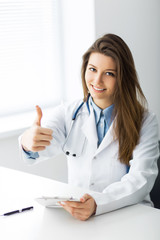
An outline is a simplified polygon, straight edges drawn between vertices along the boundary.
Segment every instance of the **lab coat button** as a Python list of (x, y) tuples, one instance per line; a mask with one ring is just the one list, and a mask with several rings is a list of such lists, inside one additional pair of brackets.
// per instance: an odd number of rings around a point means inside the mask
[(70, 154), (67, 150), (66, 153), (66, 155), (69, 155)]
[(71, 155), (74, 157), (76, 157), (76, 154)]
[(91, 183), (90, 186), (94, 186), (94, 183)]

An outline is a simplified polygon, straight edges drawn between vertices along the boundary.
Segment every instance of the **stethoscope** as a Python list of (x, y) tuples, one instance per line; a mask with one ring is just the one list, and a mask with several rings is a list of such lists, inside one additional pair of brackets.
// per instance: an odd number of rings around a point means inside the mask
[(87, 108), (90, 115), (89, 99), (90, 95), (89, 93), (87, 99), (87, 100), (82, 102), (77, 108), (74, 112), (73, 116), (72, 117), (72, 121), (67, 137), (62, 149), (63, 151), (66, 155), (70, 155), (74, 157), (77, 157), (78, 154), (74, 153), (70, 153), (72, 152), (68, 149), (65, 149), (65, 146), (71, 134), (72, 128), (73, 130), (73, 125), (75, 122), (77, 116), (80, 110), (85, 103), (86, 103)]

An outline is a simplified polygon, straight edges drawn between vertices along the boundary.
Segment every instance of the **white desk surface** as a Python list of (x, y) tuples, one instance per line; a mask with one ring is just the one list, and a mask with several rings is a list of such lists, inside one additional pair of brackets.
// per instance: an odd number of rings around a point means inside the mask
[(34, 206), (34, 210), (33, 210), (4, 217), (0, 216), (0, 240), (7, 240), (13, 239), (20, 240), (49, 240), (53, 239), (60, 240), (70, 240), (74, 239), (79, 240), (84, 240), (88, 239), (97, 240), (143, 240), (160, 240), (160, 210), (145, 206), (140, 204), (125, 208), (98, 216), (95, 216), (86, 221), (80, 221), (75, 219), (68, 213), (62, 209), (55, 209), (45, 208), (34, 201), (35, 198), (43, 195), (62, 194), (69, 193), (74, 196), (79, 197), (86, 192), (84, 189), (76, 188), (59, 182), (25, 173), (0, 167), (0, 214), (1, 214), (7, 211), (18, 209), (25, 207)]

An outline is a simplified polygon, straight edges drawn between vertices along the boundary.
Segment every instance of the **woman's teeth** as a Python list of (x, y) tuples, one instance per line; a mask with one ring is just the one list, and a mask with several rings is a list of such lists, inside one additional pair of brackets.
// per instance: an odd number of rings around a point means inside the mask
[(103, 89), (98, 88), (94, 86), (93, 86), (93, 87), (95, 90), (100, 91), (105, 90)]

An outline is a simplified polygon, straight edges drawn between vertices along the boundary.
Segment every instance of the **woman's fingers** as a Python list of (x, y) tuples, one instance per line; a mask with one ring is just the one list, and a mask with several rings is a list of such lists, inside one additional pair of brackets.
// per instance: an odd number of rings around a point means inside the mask
[(53, 136), (52, 138), (53, 131), (51, 129), (47, 128), (38, 127), (38, 128), (33, 127), (33, 134), (35, 142), (37, 140), (52, 140)]
[(44, 146), (40, 146), (42, 147), (32, 147), (32, 152), (38, 152), (44, 150), (45, 150), (46, 147)]
[(76, 218), (80, 220), (86, 220), (95, 213), (96, 209), (96, 205), (95, 201), (90, 195), (86, 194), (81, 198), (81, 202), (68, 201), (62, 202), (61, 201), (60, 205), (73, 216)]

